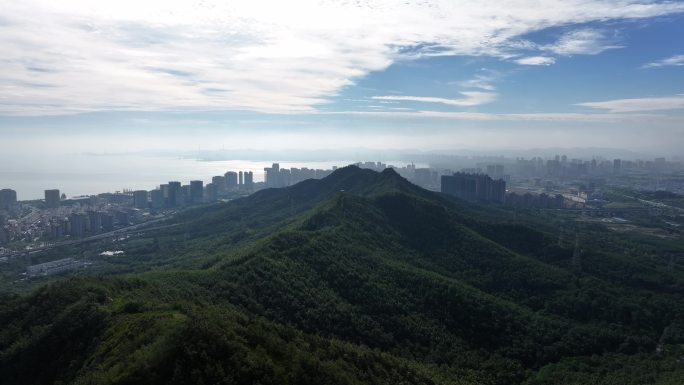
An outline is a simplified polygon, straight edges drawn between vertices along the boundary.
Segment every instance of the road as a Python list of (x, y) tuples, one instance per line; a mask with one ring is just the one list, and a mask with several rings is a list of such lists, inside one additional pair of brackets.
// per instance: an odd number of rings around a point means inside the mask
[(664, 203), (652, 201), (635, 197), (620, 193), (616, 192), (613, 193), (617, 194), (630, 199), (634, 199), (649, 206), (658, 208), (663, 209), (667, 209), (677, 211), (681, 213), (684, 213), (684, 209), (674, 206), (664, 204)]
[(15, 258), (20, 256), (33, 254), (48, 250), (56, 247), (87, 243), (128, 234), (134, 232), (146, 232), (175, 227), (180, 225), (183, 223), (162, 226), (148, 227), (149, 226), (167, 219), (167, 217), (133, 225), (108, 232), (83, 238), (49, 244), (44, 246), (3, 255), (9, 259)]

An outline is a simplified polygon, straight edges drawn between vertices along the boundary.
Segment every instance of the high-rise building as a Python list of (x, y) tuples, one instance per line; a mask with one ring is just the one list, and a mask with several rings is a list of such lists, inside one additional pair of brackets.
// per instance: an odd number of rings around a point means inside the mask
[(491, 192), (489, 195), (489, 200), (500, 203), (504, 203), (506, 194), (506, 183), (503, 179), (492, 180), (491, 187)]
[(271, 168), (264, 168), (265, 174), (265, 186), (271, 188), (283, 187), (282, 178), (280, 171), (279, 163), (273, 163)]
[(291, 173), (289, 169), (280, 169), (279, 172), (278, 179), (278, 183), (277, 187), (284, 187), (289, 186), (293, 184), (291, 180)]
[(476, 181), (475, 174), (460, 173), (456, 173), (451, 176), (445, 175), (441, 177), (441, 192), (459, 197), (460, 198), (472, 200), (476, 198)]
[(86, 227), (86, 220), (87, 216), (82, 213), (72, 213), (69, 218), (70, 234), (75, 237), (82, 237), (85, 235)]
[(133, 192), (134, 203), (134, 207), (138, 209), (147, 209), (148, 207), (148, 192), (145, 190), (138, 190)]
[(250, 190), (254, 189), (253, 188), (253, 172), (251, 171), (247, 171), (249, 172), (245, 172), (245, 177), (244, 175), (245, 181), (244, 179), (245, 185), (245, 189)]
[(238, 174), (235, 172), (230, 171), (225, 174), (226, 184), (227, 191), (228, 190), (232, 190), (230, 191), (237, 189), (238, 185)]
[(169, 207), (175, 207), (183, 205), (183, 195), (181, 183), (176, 181), (170, 181), (168, 184), (168, 197), (167, 201)]
[(150, 207), (155, 210), (160, 209), (164, 207), (164, 193), (163, 191), (159, 189), (155, 189), (150, 192)]
[(91, 234), (97, 234), (101, 232), (102, 226), (102, 214), (101, 212), (93, 211), (89, 211), (88, 214), (89, 221), (90, 225), (89, 230)]
[(60, 239), (64, 237), (65, 233), (65, 229), (66, 227), (62, 220), (52, 220), (50, 223), (50, 238), (55, 239)]
[(621, 159), (614, 159), (613, 164), (613, 173), (615, 174), (619, 174), (621, 171), (622, 166), (622, 162)]
[(3, 189), (1, 190), (0, 191), (0, 209), (7, 209), (11, 206), (17, 203), (17, 194), (15, 190), (9, 189)]
[(208, 183), (205, 187), (205, 192), (204, 196), (205, 198), (205, 202), (212, 203), (210, 202), (215, 202), (217, 199), (217, 190), (216, 185), (212, 183)]
[(422, 187), (427, 187), (430, 185), (431, 177), (431, 173), (429, 168), (418, 168), (414, 170), (413, 175), (413, 183), (414, 183)]
[(131, 221), (130, 218), (131, 218), (129, 212), (122, 210), (118, 211), (117, 210), (114, 214), (116, 219), (116, 222), (121, 226), (125, 226), (129, 225)]
[(241, 188), (244, 183), (243, 176), (243, 171), (239, 171), (238, 176), (238, 186)]
[(190, 194), (191, 202), (194, 204), (198, 204), (203, 202), (203, 196), (204, 190), (203, 181), (196, 180), (190, 182)]
[(216, 189), (217, 194), (221, 194), (225, 193), (226, 189), (226, 180), (225, 176), (216, 176), (212, 177), (212, 184), (213, 184), (215, 189)]
[(489, 201), (503, 203), (505, 199), (505, 188), (506, 182), (502, 180), (494, 180), (487, 175), (481, 174), (455, 173), (451, 176), (445, 175), (441, 176), (441, 192), (456, 196), (463, 199), (470, 200), (474, 200)]
[(159, 186), (159, 190), (161, 190), (163, 194), (163, 199), (164, 197), (165, 202), (168, 202), (169, 194), (169, 185), (167, 184), (162, 184)]
[(106, 213), (101, 214), (101, 219), (102, 227), (105, 231), (109, 231), (113, 230), (114, 226), (114, 219), (113, 215)]
[(58, 208), (60, 205), (60, 190), (56, 189), (52, 189), (48, 190), (45, 190), (45, 204), (47, 208)]
[(504, 165), (498, 164), (496, 166), (495, 164), (495, 169), (494, 176), (491, 177), (494, 179), (500, 179), (504, 177)]
[(190, 185), (183, 185), (182, 188), (182, 196), (183, 196), (182, 200), (182, 204), (184, 204), (185, 205), (193, 203), (191, 201), (191, 196)]
[(492, 178), (493, 179), (499, 179), (503, 178), (504, 172), (504, 165), (498, 164), (494, 164), (496, 165), (487, 165), (486, 170), (486, 174)]

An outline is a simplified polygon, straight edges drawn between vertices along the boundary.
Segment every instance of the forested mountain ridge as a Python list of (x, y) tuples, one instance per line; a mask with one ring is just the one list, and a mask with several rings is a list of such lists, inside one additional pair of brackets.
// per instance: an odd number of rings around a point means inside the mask
[[(0, 379), (9, 384), (97, 383), (310, 384), (588, 384), (679, 384), (684, 383), (684, 275), (681, 270), (661, 269), (649, 259), (615, 255), (599, 245), (584, 252), (581, 265), (573, 264), (573, 248), (558, 243), (546, 225), (532, 217), (511, 218), (504, 210), (472, 204), (420, 189), (390, 170), (380, 173), (348, 166), (323, 179), (306, 181), (289, 188), (264, 190), (241, 200), (182, 213), (175, 219), (190, 240), (186, 250), (177, 251), (180, 262), (169, 268), (125, 276), (74, 278), (52, 283), (27, 296), (5, 296), (0, 303)], [(174, 250), (153, 249), (152, 256)]]

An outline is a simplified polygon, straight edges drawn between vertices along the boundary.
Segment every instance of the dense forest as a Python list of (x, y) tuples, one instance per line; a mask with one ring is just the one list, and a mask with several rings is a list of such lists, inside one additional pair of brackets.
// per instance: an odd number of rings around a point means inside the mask
[[(390, 170), (378, 173), (349, 166), (322, 180), (309, 180), (288, 188), (264, 190), (242, 199), (185, 211), (173, 218), (166, 229), (126, 241), (125, 255), (111, 258), (107, 270), (59, 277), (26, 294), (4, 293), (0, 299), (0, 378), (3, 384), (530, 384), (684, 384), (684, 270), (667, 256), (684, 252), (681, 244), (652, 245), (624, 240), (598, 225), (571, 228), (559, 238), (559, 222), (541, 213), (468, 203), (414, 186)], [(52, 252), (61, 256), (77, 250), (65, 249)]]

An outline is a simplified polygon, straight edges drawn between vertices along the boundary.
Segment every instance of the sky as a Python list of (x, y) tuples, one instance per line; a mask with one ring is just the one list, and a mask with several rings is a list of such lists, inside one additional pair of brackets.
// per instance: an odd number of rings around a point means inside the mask
[(128, 0), (0, 0), (0, 153), (22, 155), (77, 152), (116, 152), (152, 149), (315, 149), (358, 148), (435, 150), (446, 152), (458, 149), (518, 149), (548, 147), (594, 147), (621, 148), (652, 154), (678, 155), (684, 147), (684, 1), (612, 0), (487, 0), (471, 1), (449, 0), (298, 0), (294, 1)]

